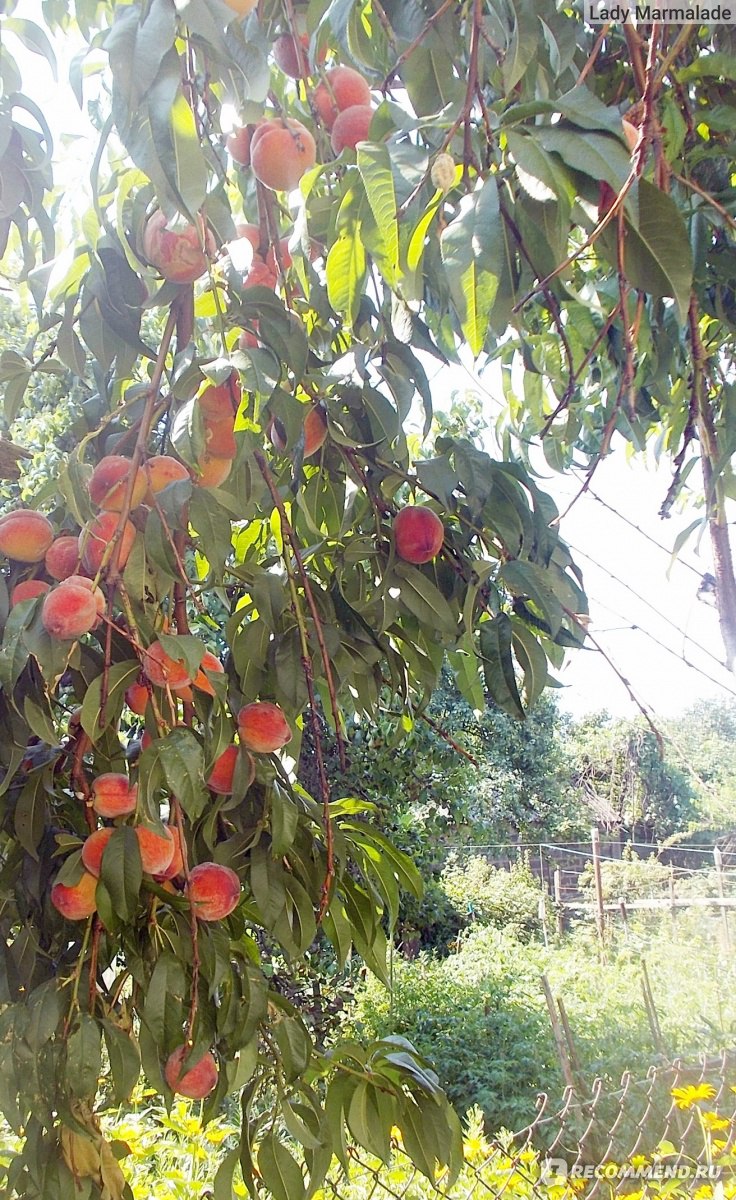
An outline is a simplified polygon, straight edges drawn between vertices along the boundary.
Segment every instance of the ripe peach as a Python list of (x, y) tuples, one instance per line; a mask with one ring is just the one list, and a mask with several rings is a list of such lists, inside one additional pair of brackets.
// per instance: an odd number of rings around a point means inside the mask
[[(107, 455), (97, 464), (89, 481), (88, 487), (90, 499), (95, 506), (108, 511), (121, 512), (124, 505), (133, 465), (131, 460), (121, 455)], [(141, 469), (137, 467), (133, 486), (130, 507), (135, 508), (144, 498), (147, 486), (145, 477)]]
[(238, 237), (249, 241), (255, 253), (260, 255), (261, 235), (261, 231), (259, 226), (250, 222), (236, 225), (236, 230)]
[(41, 618), (44, 628), (52, 637), (64, 640), (74, 640), (91, 631), (99, 617), (95, 595), (90, 590), (68, 580), (57, 585), (46, 597), (42, 607)]
[(61, 914), (68, 920), (82, 920), (92, 915), (96, 910), (96, 894), (97, 880), (94, 875), (85, 871), (76, 885), (69, 886), (58, 882), (51, 888), (50, 897), (52, 903)]
[(318, 85), (313, 94), (314, 107), (328, 130), (331, 130), (339, 113), (350, 107), (370, 105), (371, 99), (370, 87), (364, 76), (352, 68), (345, 66), (337, 66), (326, 72), (325, 80)]
[(207, 671), (215, 673), (224, 673), (224, 667), (218, 658), (211, 651), (206, 651), (202, 659), (199, 670), (193, 681), (193, 686), (198, 689), (212, 696), (215, 696), (215, 689), (205, 673)]
[(32, 599), (49, 592), (50, 585), (42, 580), (34, 579), (29, 579), (20, 582), (13, 589), (10, 598), (10, 603), (12, 607), (25, 600)]
[[(289, 269), (294, 264), (289, 248), (290, 237), (284, 237), (279, 240), (279, 255), (281, 263), (281, 267), (285, 270)], [(266, 257), (266, 265), (276, 277), (279, 267), (273, 245), (268, 250)]]
[(240, 17), (247, 15), (257, 7), (258, 0), (225, 0), (226, 5)]
[(235, 371), (226, 382), (218, 386), (211, 384), (198, 396), (196, 401), (203, 416), (207, 420), (212, 420), (216, 421), (228, 419), (232, 420), (239, 407), (241, 394), (240, 384)]
[(422, 505), (411, 505), (400, 510), (393, 522), (394, 541), (397, 554), (404, 560), (413, 564), (422, 564), (433, 560), (441, 549), (444, 538), (444, 527), (440, 518), (432, 509)]
[(58, 581), (62, 581), (69, 576), (78, 572), (80, 559), (78, 537), (71, 535), (62, 535), (54, 540), (45, 555), (45, 568), (47, 573)]
[(43, 560), (54, 538), (53, 526), (44, 515), (34, 510), (21, 508), (8, 513), (0, 519), (0, 553), (14, 560), (25, 563), (35, 563)]
[(150, 689), (144, 682), (138, 681), (128, 687), (125, 693), (125, 700), (129, 708), (138, 715), (143, 716), (150, 699)]
[[(110, 562), (111, 550), (108, 554), (108, 548), (111, 544), (119, 523), (119, 514), (112, 512), (103, 512), (84, 526), (77, 540), (82, 559), (82, 565), (85, 571), (94, 576), (101, 570), (103, 559), (107, 553), (106, 562)], [(135, 540), (136, 532), (135, 526), (131, 522), (126, 520), (121, 536), (119, 552), (118, 565), (122, 569), (126, 563)]]
[(144, 463), (142, 469), (147, 481), (149, 494), (156, 495), (171, 483), (190, 479), (190, 474), (188, 469), (183, 463), (169, 455), (157, 455), (150, 458)]
[(184, 869), (181, 838), (179, 830), (177, 826), (170, 825), (166, 827), (171, 834), (174, 846), (172, 859), (168, 865), (162, 872), (154, 874), (154, 878), (159, 882), (163, 882), (182, 874)]
[(237, 744), (231, 744), (215, 761), (207, 781), (207, 785), (210, 789), (218, 794), (227, 795), (231, 793), (233, 788), (233, 779), (238, 760), (239, 748)]
[(137, 786), (130, 784), (127, 775), (120, 773), (104, 773), (94, 779), (91, 789), (92, 807), (99, 816), (110, 819), (129, 815), (134, 812), (137, 806)]
[(82, 863), (88, 872), (96, 877), (100, 874), (102, 857), (112, 835), (115, 831), (113, 827), (100, 827), (88, 836), (83, 844), (81, 854)]
[(182, 1044), (170, 1054), (165, 1065), (164, 1073), (167, 1085), (174, 1092), (194, 1100), (205, 1098), (216, 1087), (218, 1078), (217, 1063), (209, 1050), (191, 1067), (182, 1073), (183, 1065), (191, 1051), (191, 1047)]
[(204, 237), (204, 250), (202, 232), (193, 225), (186, 225), (177, 229), (168, 229), (166, 216), (159, 208), (148, 219), (143, 236), (143, 253), (150, 263), (157, 268), (164, 279), (181, 284), (192, 283), (206, 271), (208, 258), (217, 251), (214, 237), (208, 228)]
[(230, 473), (232, 466), (232, 458), (205, 454), (196, 467), (198, 473), (194, 483), (198, 486), (208, 488), (218, 487), (226, 480)]
[(338, 156), (345, 147), (355, 149), (357, 143), (368, 139), (369, 130), (373, 115), (373, 109), (368, 105), (353, 105), (339, 112), (334, 122), (331, 133), (331, 142), (334, 153)]
[[(304, 419), (303, 428), (304, 439), (303, 458), (308, 458), (318, 451), (325, 442), (327, 435), (327, 422), (323, 409), (318, 406), (311, 406)], [(276, 449), (283, 453), (286, 448), (287, 442), (286, 431), (281, 421), (277, 418), (273, 418), (270, 423), (268, 429), (269, 436)]]
[[(105, 597), (100, 587), (96, 586), (93, 580), (87, 576), (74, 574), (69, 576), (59, 584), (60, 588), (71, 584), (82, 588), (91, 593), (94, 599), (98, 618), (102, 617), (105, 611), (106, 605)], [(98, 623), (96, 620), (94, 628)]]
[(278, 281), (276, 271), (274, 270), (262, 260), (256, 259), (255, 258), (245, 277), (243, 283), (243, 288), (246, 289), (257, 286), (261, 286), (266, 287), (271, 290), (275, 289)]
[(241, 742), (247, 749), (259, 753), (270, 753), (286, 745), (292, 739), (292, 731), (281, 708), (276, 703), (258, 701), (245, 705), (238, 713), (237, 722)]
[[(243, 329), (239, 337), (238, 348), (241, 350), (258, 349), (260, 344), (256, 333)], [(253, 324), (257, 326), (257, 321)]]
[(267, 122), (255, 131), (251, 144), (251, 165), (256, 178), (268, 188), (277, 191), (290, 191), (296, 188), (301, 178), (316, 163), (316, 144), (310, 131), (298, 120), (290, 118), (285, 121), (275, 119)]
[[(308, 54), (309, 38), (306, 33), (300, 34), (299, 40), (302, 50), (301, 57), (298, 51), (296, 38), (291, 34), (287, 33), (279, 36), (274, 43), (272, 49), (274, 59), (279, 68), (291, 78), (297, 79), (310, 74)], [(300, 67), (300, 62), (304, 64), (304, 68)]]
[(242, 127), (236, 127), (226, 139), (226, 147), (233, 161), (245, 167), (250, 166), (250, 151), (253, 128), (247, 125)]
[(160, 642), (156, 641), (144, 652), (143, 661), (143, 672), (154, 686), (175, 688), (185, 687), (192, 682), (192, 677), (184, 659), (172, 659), (164, 649)]
[(190, 872), (186, 890), (189, 897), (193, 901), (197, 917), (202, 920), (213, 921), (222, 919), (234, 911), (240, 899), (240, 882), (237, 875), (231, 868), (212, 862), (205, 862), (194, 867)]
[(139, 847), (143, 872), (154, 875), (164, 873), (171, 863), (175, 853), (175, 843), (171, 831), (166, 827), (156, 828), (143, 825), (135, 827), (135, 832)]
[(234, 458), (237, 452), (237, 444), (234, 434), (234, 418), (231, 413), (229, 417), (225, 416), (219, 419), (205, 418), (203, 423), (204, 427), (206, 448), (205, 453), (211, 456), (230, 459)]

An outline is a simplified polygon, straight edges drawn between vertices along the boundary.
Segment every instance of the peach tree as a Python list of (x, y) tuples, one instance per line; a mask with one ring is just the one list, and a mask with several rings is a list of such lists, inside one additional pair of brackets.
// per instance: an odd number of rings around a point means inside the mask
[[(708, 116), (710, 145), (694, 144), (730, 67), (709, 30), (597, 31), (553, 4), (383, 0), (152, 0), (130, 3), (48, 0), (39, 26), (6, 1), (0, 21), (0, 237), (6, 273), (38, 324), (27, 345), (0, 356), (6, 432), (0, 450), (8, 503), (0, 524), (2, 842), (0, 1110), (26, 1144), (8, 1168), (7, 1195), (117, 1198), (130, 1193), (95, 1113), (127, 1098), (142, 1074), (160, 1092), (206, 1098), (206, 1113), (238, 1095), (243, 1131), (213, 1180), (215, 1198), (230, 1197), (236, 1169), (250, 1192), (290, 1200), (316, 1192), (334, 1155), (348, 1165), (348, 1138), (386, 1158), (393, 1126), (425, 1174), (460, 1167), (459, 1126), (431, 1070), (402, 1040), (320, 1046), (271, 971), (274, 953), (294, 962), (319, 938), (342, 964), (354, 953), (382, 980), (400, 888), (420, 893), (418, 872), (374, 827), (369, 806), (328, 783), (327, 754), (347, 765), (351, 727), (390, 704), (412, 726), (448, 662), (464, 697), (479, 710), (489, 697), (520, 720), (585, 633), (586, 600), (549, 497), (537, 484), (527, 448), (537, 434), (551, 466), (606, 452), (616, 429), (642, 441), (658, 420), (674, 450), (684, 438), (675, 485), (683, 484), (695, 435), (700, 430), (711, 532), (727, 548), (720, 484), (729, 459), (721, 429), (729, 414), (713, 394), (729, 322), (730, 201), (690, 176), (699, 161), (714, 172), (730, 129), (727, 99)], [(433, 436), (432, 380), (470, 357), (496, 359), (508, 416), (498, 458), (461, 435)], [(39, 55), (54, 64), (53, 43), (68, 59), (69, 91), (90, 122), (89, 182), (58, 160), (48, 117), (27, 87)], [(64, 455), (39, 454), (21, 471), (23, 429), (40, 381), (56, 378), (71, 430)], [(304, 731), (317, 785), (308, 794), (296, 775)], [(727, 607), (728, 560), (720, 555), (719, 597)], [(687, 360), (688, 386), (672, 385)]]

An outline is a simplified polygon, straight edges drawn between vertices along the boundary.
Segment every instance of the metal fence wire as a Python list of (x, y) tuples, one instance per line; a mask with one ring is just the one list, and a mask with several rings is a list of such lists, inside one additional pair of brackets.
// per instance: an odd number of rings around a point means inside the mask
[(399, 1132), (395, 1131), (392, 1160), (387, 1166), (354, 1145), (350, 1150), (352, 1165), (350, 1179), (338, 1168), (329, 1173), (323, 1193), (325, 1200), (411, 1200), (446, 1197), (450, 1200), (511, 1200), (521, 1197), (546, 1200), (578, 1196), (602, 1200), (641, 1189), (646, 1180), (680, 1180), (693, 1195), (721, 1178), (736, 1178), (736, 1050), (724, 1050), (720, 1055), (689, 1062), (679, 1060), (653, 1065), (643, 1080), (625, 1073), (618, 1088), (597, 1078), (587, 1095), (574, 1086), (566, 1087), (561, 1105), (553, 1107), (547, 1094), (539, 1094), (535, 1118), (522, 1130), (490, 1138), (484, 1134), (481, 1120), (471, 1124), (464, 1141), (464, 1166), (453, 1186), (447, 1187), (440, 1172), (432, 1182), (419, 1172), (403, 1149)]

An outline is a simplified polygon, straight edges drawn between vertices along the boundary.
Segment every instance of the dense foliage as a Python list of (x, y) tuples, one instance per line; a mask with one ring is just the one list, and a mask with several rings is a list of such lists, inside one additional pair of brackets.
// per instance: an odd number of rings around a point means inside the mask
[[(730, 485), (730, 387), (720, 384), (731, 326), (730, 104), (722, 97), (730, 35), (705, 29), (596, 32), (556, 5), (264, 0), (47, 3), (41, 27), (17, 14), (10, 0), (0, 16), (0, 245), (22, 303), (36, 305), (38, 331), (0, 356), (5, 424), (13, 434), (45, 377), (62, 381), (57, 444), (39, 477), (19, 483), (31, 505), (1, 518), (0, 760), (2, 764), (0, 1108), (26, 1143), (9, 1168), (9, 1195), (118, 1199), (127, 1187), (94, 1117), (99, 1081), (122, 1100), (143, 1071), (156, 1088), (205, 1096), (211, 1113), (229, 1091), (241, 1095), (242, 1134), (217, 1175), (222, 1196), (238, 1163), (248, 1190), (296, 1200), (317, 1191), (347, 1128), (366, 1150), (385, 1157), (394, 1124), (422, 1172), (461, 1168), (460, 1129), (433, 1074), (403, 1041), (315, 1049), (301, 1014), (271, 982), (273, 954), (295, 961), (323, 934), (341, 964), (355, 949), (378, 978), (386, 978), (386, 926), (397, 919), (400, 887), (419, 895), (418, 872), (377, 828), (370, 805), (329, 786), (322, 712), (343, 768), (347, 723), (373, 717), (386, 700), (410, 723), (426, 704), (447, 659), (465, 701), (483, 711), (487, 699), (522, 721), (566, 652), (586, 639), (586, 600), (549, 497), (536, 484), (526, 446), (539, 433), (554, 465), (607, 452), (615, 429), (637, 443), (660, 428), (678, 466), (668, 504), (688, 477), (697, 433), (727, 654), (736, 647), (736, 597), (723, 498)], [(510, 419), (498, 461), (450, 428), (424, 453), (419, 432), (432, 428), (431, 371), (468, 351), (498, 359)], [(29, 53), (55, 63), (51, 40), (74, 48), (69, 85), (96, 136), (88, 189), (55, 180), (53, 134), (34, 95)], [(316, 768), (313, 795), (294, 781), (305, 724)]]

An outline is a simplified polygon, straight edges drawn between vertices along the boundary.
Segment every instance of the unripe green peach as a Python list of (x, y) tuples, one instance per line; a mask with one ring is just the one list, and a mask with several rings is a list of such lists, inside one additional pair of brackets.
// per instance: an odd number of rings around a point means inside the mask
[(240, 882), (236, 873), (228, 867), (212, 862), (205, 862), (194, 867), (190, 872), (186, 890), (198, 918), (205, 921), (216, 921), (224, 918), (234, 911), (240, 899)]
[(443, 152), (436, 156), (431, 168), (430, 175), (431, 180), (434, 186), (445, 193), (449, 191), (455, 184), (456, 173), (455, 162), (452, 156), (449, 153)]

